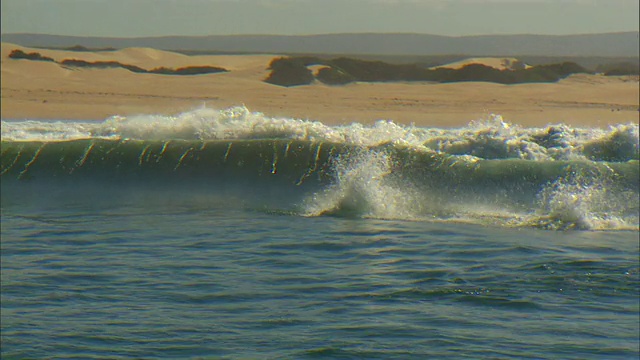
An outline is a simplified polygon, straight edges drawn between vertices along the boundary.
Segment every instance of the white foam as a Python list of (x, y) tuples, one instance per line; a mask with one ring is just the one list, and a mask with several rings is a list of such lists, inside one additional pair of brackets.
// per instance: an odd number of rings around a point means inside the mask
[(423, 196), (405, 184), (398, 184), (388, 177), (392, 172), (393, 165), (389, 156), (383, 151), (365, 151), (346, 155), (333, 160), (332, 173), (334, 180), (326, 189), (314, 194), (305, 200), (302, 205), (302, 215), (307, 216), (316, 216), (330, 214), (388, 219), (411, 219), (420, 215), (420, 200)]
[(639, 205), (636, 195), (613, 191), (615, 190), (614, 182), (604, 174), (589, 174), (573, 173), (567, 176), (558, 179), (544, 188), (539, 194), (538, 198), (539, 207), (538, 211), (524, 219), (522, 225), (540, 227), (550, 229), (571, 229), (592, 230), (637, 228), (637, 214), (632, 214)]
[(196, 140), (200, 141), (246, 139), (288, 139), (331, 142), (363, 146), (376, 146), (386, 144), (407, 146), (419, 150), (458, 155), (466, 155), (487, 159), (514, 158), (530, 160), (572, 160), (583, 159), (624, 161), (638, 158), (640, 146), (637, 124), (620, 125), (606, 130), (594, 128), (574, 128), (564, 125), (556, 125), (543, 128), (522, 128), (506, 121), (499, 115), (493, 115), (486, 119), (472, 122), (466, 127), (453, 129), (423, 128), (403, 125), (381, 119), (371, 127), (356, 123), (343, 126), (329, 126), (320, 122), (289, 118), (272, 118), (258, 112), (252, 112), (243, 106), (221, 110), (202, 108), (172, 116), (159, 115), (115, 116), (101, 122), (86, 122), (2, 121), (2, 141), (62, 141), (91, 138), (154, 140)]
[(3, 141), (63, 141), (81, 139), (89, 139), (93, 137), (91, 130), (92, 126), (88, 123), (61, 121), (31, 121), (1, 121), (1, 137)]

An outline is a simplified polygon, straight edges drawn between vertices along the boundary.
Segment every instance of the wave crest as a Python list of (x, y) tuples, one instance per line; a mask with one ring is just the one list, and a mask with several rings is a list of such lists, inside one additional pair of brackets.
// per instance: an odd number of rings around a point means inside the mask
[(485, 159), (506, 159), (511, 158), (537, 161), (548, 160), (566, 160), (619, 161), (638, 160), (640, 147), (637, 124), (618, 125), (607, 130), (590, 128), (572, 128), (566, 125), (551, 125), (544, 128), (523, 128), (506, 121), (499, 115), (493, 115), (482, 121), (472, 121), (467, 127), (450, 129), (442, 128), (424, 128), (397, 124), (392, 121), (381, 120), (370, 126), (355, 123), (350, 125), (330, 126), (316, 121), (288, 118), (272, 118), (258, 112), (252, 112), (243, 106), (219, 110), (203, 108), (172, 116), (157, 115), (115, 116), (102, 122), (38, 121), (2, 121), (2, 141), (66, 141), (80, 139), (119, 139), (168, 141), (173, 140), (195, 140), (199, 141), (257, 139), (283, 139), (328, 142), (370, 147), (385, 144), (401, 145), (451, 155), (467, 155)]

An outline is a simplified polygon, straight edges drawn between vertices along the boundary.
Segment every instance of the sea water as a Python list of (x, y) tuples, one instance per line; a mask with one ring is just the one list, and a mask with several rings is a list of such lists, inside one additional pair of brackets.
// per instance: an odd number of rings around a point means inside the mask
[(559, 124), (536, 129), (523, 128), (493, 116), (457, 129), (420, 128), (381, 121), (373, 125), (330, 126), (306, 120), (269, 117), (238, 107), (224, 110), (200, 109), (174, 116), (113, 117), (101, 122), (41, 121), (2, 121), (1, 179), (2, 190), (1, 301), (2, 358), (103, 358), (410, 359), (434, 358), (631, 359), (640, 356), (640, 288), (638, 226), (639, 140), (637, 123), (607, 128), (573, 128)]

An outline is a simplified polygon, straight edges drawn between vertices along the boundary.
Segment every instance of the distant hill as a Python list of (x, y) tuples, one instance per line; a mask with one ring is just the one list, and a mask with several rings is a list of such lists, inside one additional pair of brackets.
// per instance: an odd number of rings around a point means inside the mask
[(586, 57), (596, 56), (609, 57), (639, 57), (639, 32), (614, 33), (573, 35), (494, 35), (454, 37), (433, 35), (400, 33), (396, 34), (366, 33), (293, 36), (275, 35), (240, 35), (218, 36), (174, 36), (127, 38), (81, 37), (35, 34), (0, 34), (1, 41), (32, 47), (64, 47), (81, 46), (89, 48), (106, 48), (149, 47), (166, 50), (256, 53), (284, 53), (380, 55), (430, 56), (452, 54), (463, 54), (471, 56), (563, 56)]

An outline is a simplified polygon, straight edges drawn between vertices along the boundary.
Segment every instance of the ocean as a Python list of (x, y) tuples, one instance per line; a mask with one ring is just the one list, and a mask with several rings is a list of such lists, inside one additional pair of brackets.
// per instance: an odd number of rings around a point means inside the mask
[(330, 126), (307, 120), (268, 117), (240, 106), (222, 110), (203, 108), (176, 115), (115, 116), (103, 121), (35, 120), (3, 120), (1, 158), (1, 358), (6, 359), (410, 359), (637, 359), (640, 355), (639, 124), (620, 125), (604, 129), (549, 125), (543, 128), (524, 128), (493, 114), (459, 129), (425, 128), (383, 120), (371, 125)]

